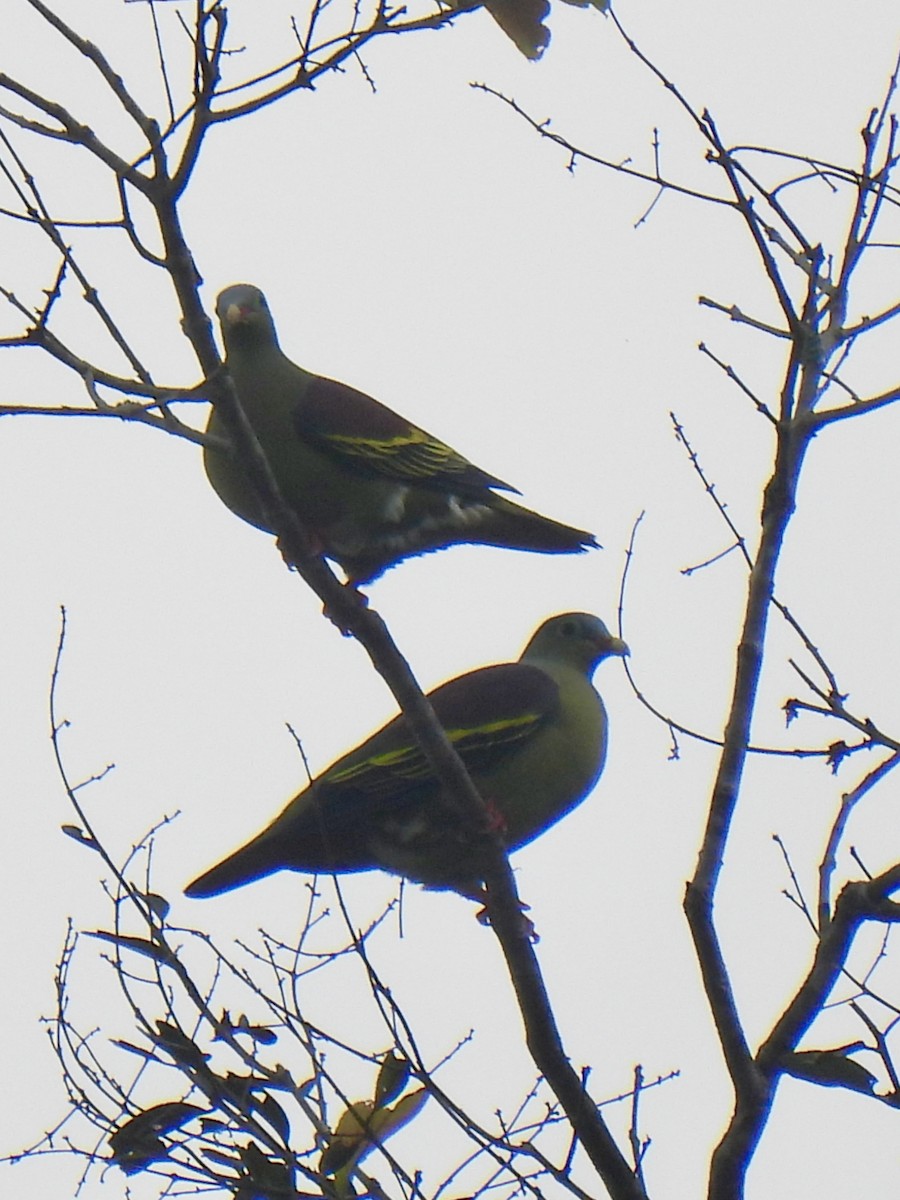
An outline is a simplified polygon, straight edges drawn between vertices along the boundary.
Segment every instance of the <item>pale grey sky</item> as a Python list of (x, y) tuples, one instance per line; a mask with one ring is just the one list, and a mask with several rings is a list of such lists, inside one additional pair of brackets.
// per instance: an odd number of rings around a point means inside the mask
[[(286, 352), (305, 366), (366, 390), (520, 488), (529, 507), (595, 531), (605, 550), (564, 560), (466, 547), (402, 564), (369, 590), (424, 687), (483, 663), (516, 657), (535, 626), (551, 612), (586, 608), (613, 624), (625, 551), (634, 519), (645, 510), (630, 581), (625, 625), (636, 680), (663, 712), (714, 737), (721, 730), (746, 579), (737, 555), (687, 577), (680, 572), (726, 548), (728, 536), (673, 436), (668, 411), (678, 414), (736, 523), (752, 538), (771, 448), (769, 428), (696, 346), (702, 340), (767, 400), (780, 385), (781, 347), (695, 302), (701, 293), (773, 321), (777, 314), (736, 215), (668, 194), (637, 229), (654, 189), (566, 157), (469, 81), (485, 81), (588, 151), (650, 169), (656, 127), (664, 173), (695, 188), (722, 189), (687, 118), (598, 13), (554, 5), (552, 44), (540, 64), (526, 63), (483, 13), (444, 31), (377, 43), (365, 57), (377, 95), (356, 68), (212, 134), (183, 209), (209, 306), (222, 286), (244, 279), (266, 290)], [(48, 742), (47, 693), (62, 603), (70, 621), (59, 692), (67, 767), (76, 780), (117, 765), (81, 796), (116, 857), (165, 814), (182, 814), (156, 840), (153, 885), (173, 902), (173, 921), (248, 941), (261, 925), (287, 940), (297, 931), (305, 879), (284, 874), (205, 904), (180, 898), (180, 887), (275, 815), (304, 778), (288, 721), (317, 771), (391, 715), (394, 703), (357, 645), (340, 637), (267, 538), (224, 510), (204, 479), (198, 448), (135, 425), (14, 417), (0, 429), (0, 548), (7, 584), (0, 592), (0, 792), (5, 798), (3, 955), (10, 977), (0, 996), (12, 1081), (4, 1090), (4, 1153), (24, 1147), (63, 1114), (64, 1098), (39, 1016), (53, 1012), (53, 971), (69, 915), (84, 930), (110, 926), (99, 861), (58, 832), (71, 819)], [(572, 1062), (593, 1064), (596, 1096), (626, 1092), (637, 1061), (647, 1076), (682, 1073), (644, 1099), (648, 1186), (662, 1200), (701, 1196), (709, 1152), (730, 1113), (730, 1099), (680, 904), (698, 847), (715, 754), (685, 738), (673, 763), (666, 729), (641, 708), (616, 660), (596, 674), (612, 718), (606, 775), (581, 809), (513, 860), (542, 939), (538, 950)], [(898, 50), (896, 0), (844, 5), (643, 0), (619, 9), (627, 29), (698, 108), (709, 107), (726, 142), (771, 146), (855, 166), (867, 112), (881, 100)], [(816, 439), (778, 590), (824, 652), (858, 710), (897, 733), (896, 542), (898, 413), (890, 409)], [(823, 765), (753, 759), (721, 887), (722, 932), (751, 1038), (763, 1035), (807, 967), (813, 944), (803, 919), (781, 894), (789, 881), (771, 834), (783, 834), (808, 889), (838, 800), (870, 763), (850, 762), (835, 780)], [(403, 940), (392, 923), (379, 937), (378, 963), (435, 1061), (476, 1030), (440, 1081), (487, 1121), (533, 1080), (497, 945), (462, 899), (406, 888)], [(827, 1200), (896, 1191), (898, 1114), (868, 1099), (786, 1082), (750, 1177), (749, 1199)], [(162, 273), (137, 265), (123, 238), (71, 234), (87, 269), (160, 382), (189, 386), (199, 378)], [(54, 91), (105, 135), (132, 144), (80, 63), (40, 30), (25, 0), (5, 0), (0, 69)], [(53, 7), (103, 48), (148, 107), (160, 104), (145, 5), (70, 1)], [(21, 142), (55, 212), (75, 217), (114, 214), (112, 201), (72, 151)], [(785, 733), (779, 705), (800, 687), (785, 661), (798, 644), (775, 622), (756, 735), (773, 745), (820, 745), (844, 734), (807, 720)], [(4, 351), (0, 404), (85, 404), (80, 382), (33, 351)], [(73, 1020), (105, 1038), (132, 1034), (110, 970), (86, 946), (73, 991)], [(52, 277), (54, 259), (36, 233), (0, 221), (0, 282), (34, 305)], [(896, 783), (890, 779), (858, 814), (848, 836), (872, 871), (899, 859)], [(236, 0), (230, 35), (251, 62), (287, 57), (289, 3), (270, 4), (263, 38), (256, 7)], [(821, 184), (786, 192), (813, 238), (831, 239), (846, 226), (847, 201)], [(6, 1188), (69, 1196), (80, 1166), (63, 1157), (0, 1168)], [(861, 395), (896, 384), (896, 331), (885, 330), (849, 373)], [(884, 249), (864, 275), (863, 312), (896, 300), (897, 249)], [(433, 1113), (435, 1163), (418, 1163), (418, 1133), (397, 1136), (397, 1157), (440, 1178), (456, 1148)], [(363, 926), (396, 885), (377, 874), (347, 883), (352, 918)], [(86, 354), (109, 355), (71, 288), (59, 327)], [(825, 1017), (810, 1044), (836, 1045), (861, 1035), (842, 1010)], [(123, 1175), (91, 1177), (81, 1196), (125, 1192)], [(334, 991), (310, 984), (310, 1007), (331, 1014)], [(176, 3), (157, 7), (167, 37), (177, 46)], [(346, 1035), (364, 1041), (371, 1016), (351, 1010)], [(878, 942), (867, 933), (854, 964), (864, 972)], [(0, 334), (19, 330), (16, 314), (0, 309)], [(878, 979), (888, 993), (898, 971), (889, 960)], [(623, 1105), (609, 1119), (621, 1134), (629, 1116)]]

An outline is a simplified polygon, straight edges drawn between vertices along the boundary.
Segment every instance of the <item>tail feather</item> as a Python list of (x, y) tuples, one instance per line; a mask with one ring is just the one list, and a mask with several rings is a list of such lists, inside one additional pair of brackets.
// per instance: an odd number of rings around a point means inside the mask
[(473, 541), (514, 549), (529, 550), (547, 553), (572, 553), (600, 547), (593, 534), (551, 519), (503, 497), (495, 497), (494, 502), (479, 523), (472, 528)]
[(490, 493), (489, 503), (441, 497), (440, 502), (413, 522), (379, 536), (375, 535), (364, 545), (355, 546), (351, 552), (331, 546), (325, 552), (338, 561), (351, 583), (358, 587), (372, 582), (387, 568), (407, 557), (428, 553), (459, 544), (481, 544), (510, 549), (548, 553), (579, 553), (591, 548), (601, 548), (593, 534), (546, 517), (506, 498)]
[(185, 895), (194, 898), (211, 897), (285, 869), (311, 873), (352, 873), (376, 868), (366, 840), (364, 823), (356, 820), (352, 806), (347, 814), (342, 805), (333, 803), (327, 810), (314, 803), (319, 790), (307, 789), (296, 797), (273, 823), (250, 841), (193, 881), (185, 889)]
[(197, 878), (185, 888), (185, 895), (194, 898), (205, 898), (214, 896), (259, 879), (289, 866), (283, 855), (278, 853), (278, 845), (271, 839), (261, 836), (244, 846)]

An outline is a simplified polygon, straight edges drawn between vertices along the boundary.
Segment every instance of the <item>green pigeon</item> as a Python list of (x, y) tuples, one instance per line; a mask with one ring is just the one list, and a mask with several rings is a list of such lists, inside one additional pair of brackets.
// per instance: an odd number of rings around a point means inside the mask
[[(578, 552), (597, 544), (592, 534), (546, 518), (496, 494), (495, 489), (516, 490), (478, 468), (442, 442), (360, 391), (302, 369), (283, 354), (264, 294), (253, 285), (239, 284), (224, 289), (217, 301), (229, 374), (283, 495), (324, 555), (338, 563), (353, 586), (371, 582), (390, 566), (407, 557), (458, 543), (477, 543), (549, 553)], [(261, 530), (272, 532), (241, 466), (227, 453), (205, 446), (203, 463), (213, 488), (232, 511)], [(206, 432), (228, 441), (225, 423), (214, 407)]]
[[(510, 852), (531, 841), (577, 806), (593, 788), (603, 768), (607, 744), (607, 715), (591, 680), (598, 663), (610, 655), (626, 655), (629, 648), (596, 617), (586, 613), (566, 613), (549, 618), (536, 631), (518, 661), (479, 668), (446, 682), (428, 695), (435, 713), (470, 774)], [(472, 899), (484, 899), (479, 848), (484, 846), (483, 830), (473, 829), (442, 796), (429, 765), (400, 714), (356, 748), (343, 756), (293, 799), (264, 831), (185, 888), (189, 897), (210, 897), (283, 869), (344, 874), (380, 868), (436, 889), (452, 889)]]

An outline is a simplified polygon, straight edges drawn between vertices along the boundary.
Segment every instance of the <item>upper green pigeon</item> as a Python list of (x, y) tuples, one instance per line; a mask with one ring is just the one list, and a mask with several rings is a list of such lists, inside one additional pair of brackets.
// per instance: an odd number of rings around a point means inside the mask
[[(369, 582), (391, 565), (411, 555), (465, 542), (552, 553), (576, 552), (597, 544), (593, 535), (544, 517), (497, 495), (494, 489), (516, 490), (467, 461), (453, 449), (363, 393), (300, 368), (282, 353), (264, 294), (253, 285), (236, 284), (221, 292), (217, 304), (230, 376), (283, 495), (324, 555), (338, 562), (353, 585)], [(239, 462), (227, 454), (206, 446), (203, 459), (209, 480), (224, 503), (249, 523), (272, 533)], [(214, 407), (206, 432), (228, 440), (226, 425)]]
[[(607, 744), (607, 715), (590, 679), (599, 662), (610, 655), (626, 655), (629, 648), (596, 617), (585, 613), (567, 613), (547, 619), (532, 637), (518, 662), (482, 667), (446, 682), (428, 695), (435, 713), (471, 775), (510, 851), (532, 840), (580, 803), (594, 786), (603, 768)], [(448, 888), (481, 899), (483, 831), (473, 829), (445, 798), (401, 714), (330, 767), (298, 795), (262, 833), (190, 884), (185, 893), (195, 898), (215, 895), (282, 869), (346, 873), (381, 868), (434, 888)]]

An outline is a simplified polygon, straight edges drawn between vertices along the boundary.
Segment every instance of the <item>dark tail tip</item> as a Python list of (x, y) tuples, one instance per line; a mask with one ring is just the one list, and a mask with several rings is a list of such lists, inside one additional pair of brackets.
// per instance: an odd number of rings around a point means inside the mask
[(272, 847), (260, 842), (251, 842), (192, 881), (184, 890), (184, 894), (191, 898), (209, 898), (256, 880), (281, 869), (282, 863), (272, 857)]

